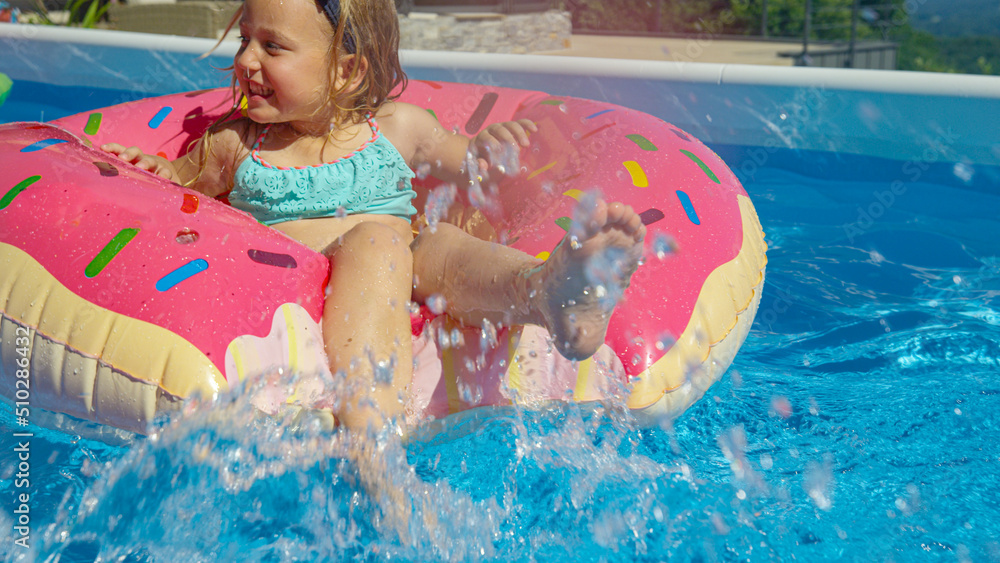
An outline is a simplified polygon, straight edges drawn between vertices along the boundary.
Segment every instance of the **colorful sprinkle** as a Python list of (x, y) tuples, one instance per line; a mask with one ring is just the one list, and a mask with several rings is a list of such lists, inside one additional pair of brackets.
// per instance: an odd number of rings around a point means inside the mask
[(113, 165), (109, 163), (101, 161), (93, 161), (93, 164), (97, 167), (99, 171), (101, 176), (111, 177), (119, 175), (118, 169)]
[(625, 161), (623, 164), (629, 173), (631, 177), (633, 185), (637, 187), (648, 187), (648, 179), (642, 167), (636, 161)]
[(441, 89), (444, 87), (438, 83), (432, 81), (422, 80), (419, 82), (421, 82), (428, 85), (429, 86), (434, 89)]
[(712, 181), (718, 184), (722, 183), (714, 173), (699, 157), (692, 153), (686, 150), (681, 149), (680, 152), (686, 156), (699, 166)]
[(688, 135), (683, 132), (679, 130), (674, 128), (670, 128), (671, 132), (673, 132), (676, 136), (685, 141), (689, 142), (692, 140), (691, 139)]
[(93, 135), (97, 133), (101, 125), (102, 119), (102, 113), (98, 112), (90, 114), (87, 122), (84, 128), (84, 133), (88, 135)]
[(470, 117), (465, 126), (465, 131), (471, 135), (478, 132), (485, 122), (489, 114), (495, 105), (499, 97), (498, 93), (492, 92), (484, 94), (479, 104)]
[(64, 139), (49, 138), (38, 141), (21, 149), (20, 152), (24, 153), (35, 152), (56, 144), (67, 143), (68, 141)]
[(248, 101), (245, 96), (241, 96), (238, 103), (239, 108), (242, 116), (247, 118), (248, 112)]
[(583, 194), (582, 190), (576, 189), (570, 189), (562, 194), (574, 199), (578, 201)]
[(196, 259), (187, 263), (164, 276), (155, 284), (155, 288), (161, 292), (167, 291), (174, 287), (181, 282), (190, 278), (195, 275), (208, 269), (209, 265), (207, 261), (203, 259)]
[(583, 173), (578, 173), (574, 174), (571, 174), (556, 180), (560, 183), (564, 184), (583, 176)]
[(290, 255), (282, 253), (276, 253), (253, 249), (248, 249), (248, 257), (253, 261), (262, 264), (282, 268), (297, 268), (297, 263), (294, 257)]
[(197, 196), (193, 194), (183, 194), (183, 202), (181, 207), (181, 211), (187, 214), (191, 214), (195, 213), (198, 209), (199, 205), (199, 200)]
[(657, 222), (663, 219), (666, 215), (660, 210), (655, 208), (651, 208), (639, 214), (639, 216), (643, 224), (647, 226)]
[(564, 230), (568, 232), (572, 225), (572, 219), (564, 216), (559, 218), (555, 220), (555, 224)]
[(40, 179), (40, 175), (36, 175), (27, 178), (18, 183), (5, 194), (0, 200), (0, 210), (4, 209), (22, 192), (29, 186)]
[(436, 113), (431, 109), (427, 109), (426, 111), (432, 116), (436, 119), (438, 119)]
[(541, 251), (543, 252), (538, 253), (535, 257), (544, 261), (548, 259), (550, 255), (550, 252), (546, 251)]
[(595, 113), (591, 115), (584, 118), (586, 120), (588, 120), (599, 116), (607, 113), (615, 111), (615, 109), (614, 108), (610, 108)]
[(656, 151), (658, 150), (656, 146), (646, 138), (644, 136), (637, 134), (630, 134), (625, 136), (632, 141), (639, 147), (643, 150), (648, 151)]
[(683, 191), (677, 189), (676, 194), (690, 221), (696, 225), (700, 225), (700, 220), (689, 196)]
[(555, 166), (557, 163), (557, 161), (553, 161), (537, 169), (530, 173), (527, 177), (529, 180), (541, 174)]
[(616, 123), (610, 123), (604, 125), (589, 132), (580, 137), (580, 141), (587, 138), (616, 125)]
[(565, 102), (564, 101), (556, 99), (551, 99), (540, 102), (540, 105), (553, 105), (557, 106), (561, 105)]
[(92, 278), (101, 273), (108, 264), (140, 231), (136, 228), (127, 228), (122, 230), (114, 237), (108, 243), (87, 266), (85, 270), (86, 277)]
[(148, 124), (150, 128), (155, 129), (159, 127), (163, 122), (166, 117), (171, 113), (173, 107), (165, 106), (158, 111), (149, 122)]

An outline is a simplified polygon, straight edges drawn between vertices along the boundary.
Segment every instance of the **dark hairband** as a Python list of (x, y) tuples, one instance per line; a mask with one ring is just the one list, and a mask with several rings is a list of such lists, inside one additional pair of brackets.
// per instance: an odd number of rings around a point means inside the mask
[[(321, 0), (324, 12), (334, 28), (335, 32), (338, 26), (340, 18), (340, 0)], [(352, 54), (356, 54), (356, 47), (354, 38), (350, 31), (348, 24), (345, 21), (345, 28), (343, 36), (344, 47), (347, 52)]]

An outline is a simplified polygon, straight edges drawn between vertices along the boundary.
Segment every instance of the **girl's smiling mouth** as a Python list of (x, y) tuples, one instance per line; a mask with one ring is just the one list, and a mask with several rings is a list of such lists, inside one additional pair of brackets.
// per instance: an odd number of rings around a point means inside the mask
[(261, 97), (266, 98), (270, 96), (274, 93), (274, 90), (267, 88), (262, 85), (252, 81), (247, 81), (246, 84), (248, 90), (252, 95)]

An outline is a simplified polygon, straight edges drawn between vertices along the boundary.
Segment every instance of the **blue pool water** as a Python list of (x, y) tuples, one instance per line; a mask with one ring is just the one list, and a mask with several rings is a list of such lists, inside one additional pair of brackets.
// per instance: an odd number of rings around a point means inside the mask
[[(728, 374), (682, 417), (664, 427), (638, 428), (620, 404), (562, 405), (535, 412), (504, 408), (468, 412), (430, 425), (405, 445), (390, 442), (375, 473), (405, 492), (402, 498), (373, 497), (361, 483), (342, 442), (254, 416), (243, 392), (165, 424), (154, 438), (112, 444), (31, 426), (31, 552), (13, 545), (17, 517), (14, 418), (8, 406), (0, 407), (0, 549), (12, 561), (463, 561), (773, 561), (987, 561), (1000, 559), (1000, 477), (1000, 182), (1000, 171), (955, 160), (905, 161), (827, 152), (712, 145), (741, 177), (757, 208), (769, 242), (767, 280), (754, 328)], [(124, 101), (131, 93), (33, 86), (0, 109), (0, 121), (46, 118)], [(410, 513), (405, 528), (387, 523), (399, 507)]]

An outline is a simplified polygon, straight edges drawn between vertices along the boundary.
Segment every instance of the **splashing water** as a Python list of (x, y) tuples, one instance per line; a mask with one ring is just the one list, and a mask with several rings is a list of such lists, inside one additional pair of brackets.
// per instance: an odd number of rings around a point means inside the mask
[(568, 233), (572, 241), (585, 236), (585, 226), (594, 222), (593, 218), (596, 211), (598, 202), (602, 197), (600, 191), (596, 190), (591, 190), (582, 193), (579, 198), (577, 204), (574, 208), (572, 222)]
[[(915, 183), (871, 228), (847, 238), (843, 225), (857, 218), (857, 203), (887, 188), (867, 180), (847, 182), (758, 169), (750, 190), (769, 238), (768, 273), (755, 324), (731, 371), (680, 418), (640, 428), (617, 397), (598, 404), (482, 408), (423, 423), (403, 441), (385, 435), (364, 470), (389, 493), (366, 486), (351, 451), (356, 438), (325, 428), (307, 412), (266, 417), (252, 406), (253, 385), (225, 395), (215, 405), (193, 403), (157, 427), (154, 436), (106, 445), (78, 427), (64, 431), (18, 426), (11, 406), (0, 405), (0, 499), (0, 540), (10, 561), (295, 561), (502, 561), (937, 560), (988, 561), (1000, 554), (1000, 520), (995, 501), (1000, 401), (996, 375), (1000, 353), (1000, 244), (996, 191), (937, 185)], [(17, 537), (15, 431), (31, 432), (30, 550), (13, 544)], [(666, 351), (675, 347), (674, 335), (645, 335)], [(456, 393), (474, 399), (478, 390), (466, 385)], [(898, 174), (904, 163), (888, 162), (887, 173)], [(979, 167), (972, 182), (994, 172)], [(400, 525), (400, 507), (410, 516)]]
[(443, 314), (446, 308), (447, 302), (444, 296), (440, 294), (434, 294), (427, 298), (425, 303), (429, 310), (436, 315), (440, 315)]
[(651, 245), (651, 249), (655, 257), (659, 260), (663, 260), (671, 256), (677, 252), (678, 248), (676, 241), (674, 238), (667, 234), (662, 232), (657, 232), (654, 236)]
[(447, 218), (448, 211), (455, 202), (457, 197), (457, 187), (453, 184), (442, 184), (431, 191), (428, 196), (425, 206), (424, 211), (431, 232), (434, 232), (439, 222)]

